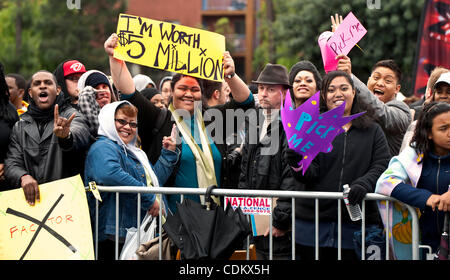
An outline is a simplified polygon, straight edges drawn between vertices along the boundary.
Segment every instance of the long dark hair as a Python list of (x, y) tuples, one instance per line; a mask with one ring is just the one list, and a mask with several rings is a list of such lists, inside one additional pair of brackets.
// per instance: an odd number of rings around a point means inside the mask
[(450, 111), (450, 104), (443, 102), (433, 102), (428, 103), (424, 105), (423, 110), (418, 119), (416, 125), (413, 136), (409, 145), (416, 150), (417, 154), (423, 153), (423, 157), (421, 162), (426, 158), (428, 153), (433, 150), (434, 144), (433, 140), (428, 138), (429, 133), (431, 133), (434, 118), (439, 115), (446, 112)]
[[(332, 71), (323, 76), (322, 85), (320, 92), (320, 110), (322, 113), (329, 110), (327, 106), (326, 97), (329, 86), (334, 79), (338, 77), (344, 77), (350, 85), (353, 91), (354, 89), (355, 93), (351, 110), (351, 115), (365, 111), (362, 109), (364, 108), (358, 96), (358, 90), (355, 89), (354, 84), (352, 79), (350, 75), (343, 71), (338, 70), (336, 71)], [(352, 121), (352, 125), (358, 128), (367, 128), (374, 121), (368, 114), (364, 114), (353, 120)]]
[(3, 65), (0, 62), (0, 119), (4, 119), (5, 123), (6, 121), (11, 128), (18, 119), (19, 119), (17, 111), (16, 111), (14, 106), (10, 103), (9, 98), (10, 95), (8, 87), (6, 82)]

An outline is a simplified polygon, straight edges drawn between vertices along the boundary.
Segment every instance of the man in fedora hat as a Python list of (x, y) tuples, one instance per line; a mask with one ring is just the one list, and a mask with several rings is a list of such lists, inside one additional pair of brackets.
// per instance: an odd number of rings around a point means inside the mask
[[(246, 118), (245, 133), (245, 139), (242, 151), (242, 162), (238, 188), (243, 189), (272, 190), (295, 190), (295, 181), (290, 172), (289, 167), (285, 161), (283, 155), (288, 147), (285, 133), (281, 121), (279, 110), (289, 88), (288, 71), (283, 65), (269, 63), (264, 68), (256, 81), (252, 82), (258, 85), (258, 98), (260, 107), (256, 116)], [(280, 198), (276, 202), (276, 206), (273, 210), (273, 225), (272, 229), (273, 243), (273, 259), (291, 259), (291, 235), (287, 232), (290, 226), (291, 216), (291, 206), (290, 199)], [(269, 259), (269, 228), (268, 223), (263, 233), (253, 238), (257, 253), (258, 259)]]

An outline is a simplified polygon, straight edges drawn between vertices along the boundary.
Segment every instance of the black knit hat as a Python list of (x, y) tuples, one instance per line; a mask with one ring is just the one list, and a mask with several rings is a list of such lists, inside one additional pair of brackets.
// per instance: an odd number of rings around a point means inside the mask
[(88, 76), (85, 83), (86, 86), (90, 86), (94, 88), (98, 85), (101, 84), (105, 84), (109, 86), (110, 86), (109, 80), (108, 79), (105, 75), (98, 72), (94, 72)]
[(311, 72), (313, 75), (316, 83), (317, 89), (320, 89), (321, 87), (322, 82), (322, 78), (320, 74), (314, 64), (307, 60), (302, 60), (293, 65), (289, 73), (289, 83), (292, 87), (295, 78), (298, 72), (303, 71), (303, 70)]
[(160, 94), (160, 91), (155, 88), (146, 88), (140, 92), (141, 94), (149, 100), (155, 96), (155, 95)]

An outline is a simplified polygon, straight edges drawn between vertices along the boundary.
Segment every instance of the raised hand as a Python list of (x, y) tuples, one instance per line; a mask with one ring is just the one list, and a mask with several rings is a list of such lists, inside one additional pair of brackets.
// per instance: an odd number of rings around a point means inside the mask
[(337, 71), (338, 70), (340, 70), (345, 72), (350, 75), (352, 74), (352, 70), (351, 59), (347, 56), (343, 54), (339, 54), (341, 55), (336, 56), (336, 58), (338, 61)]
[(105, 51), (109, 56), (113, 56), (114, 54), (114, 50), (117, 46), (118, 42), (118, 36), (116, 33), (112, 33), (109, 38), (105, 41), (104, 45)]
[(70, 125), (73, 119), (74, 119), (76, 115), (75, 111), (68, 119), (59, 116), (58, 107), (57, 103), (54, 108), (54, 126), (53, 131), (56, 136), (60, 138), (65, 139), (69, 137), (70, 131)]
[(332, 32), (335, 32), (340, 24), (344, 21), (343, 20), (342, 16), (341, 16), (336, 13), (334, 17), (332, 16), (331, 15), (331, 20), (332, 26), (331, 24), (332, 30)]
[(229, 52), (227, 51), (225, 51), (223, 55), (223, 60), (224, 76), (233, 75), (235, 74), (235, 66), (234, 61)]
[(178, 130), (175, 124), (174, 124), (172, 128), (171, 134), (169, 137), (165, 136), (163, 137), (162, 144), (163, 148), (168, 150), (175, 151), (176, 147), (178, 134)]

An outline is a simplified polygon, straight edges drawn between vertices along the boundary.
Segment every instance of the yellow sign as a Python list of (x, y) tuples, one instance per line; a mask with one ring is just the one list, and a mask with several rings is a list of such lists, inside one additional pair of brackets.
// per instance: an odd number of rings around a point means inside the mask
[(225, 37), (219, 34), (203, 30), (166, 22), (159, 21), (120, 13), (117, 28), (117, 34), (119, 38), (119, 43), (114, 52), (114, 57), (130, 62), (164, 70), (183, 74), (205, 79), (219, 81), (223, 81), (223, 68), (222, 64), (225, 47)]
[(92, 232), (86, 195), (81, 177), (76, 176), (39, 185), (41, 201), (32, 206), (27, 203), (22, 189), (0, 192), (0, 260), (47, 260), (51, 259), (66, 260), (93, 260), (94, 256)]

